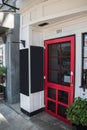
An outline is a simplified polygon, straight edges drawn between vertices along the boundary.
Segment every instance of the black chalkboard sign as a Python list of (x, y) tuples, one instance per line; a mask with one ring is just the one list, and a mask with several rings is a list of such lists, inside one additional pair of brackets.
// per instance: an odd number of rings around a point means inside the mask
[(31, 68), (31, 93), (33, 93), (38, 92), (43, 90), (43, 47), (31, 46), (30, 47), (30, 58), (31, 66), (30, 64)]
[(24, 50), (20, 50), (20, 93), (21, 93), (25, 95), (29, 96), (29, 70), (28, 67), (29, 69), (28, 65), (29, 67), (28, 60), (28, 49), (22, 49)]

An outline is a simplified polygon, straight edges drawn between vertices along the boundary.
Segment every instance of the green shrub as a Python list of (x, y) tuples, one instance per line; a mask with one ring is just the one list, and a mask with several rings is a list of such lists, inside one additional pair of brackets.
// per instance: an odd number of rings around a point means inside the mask
[(76, 98), (74, 102), (69, 106), (66, 113), (68, 120), (69, 120), (74, 124), (79, 125), (80, 124), (84, 126), (87, 125), (87, 99), (83, 99), (79, 97), (77, 98)]
[(4, 76), (6, 72), (6, 67), (4, 66), (0, 66), (0, 76)]

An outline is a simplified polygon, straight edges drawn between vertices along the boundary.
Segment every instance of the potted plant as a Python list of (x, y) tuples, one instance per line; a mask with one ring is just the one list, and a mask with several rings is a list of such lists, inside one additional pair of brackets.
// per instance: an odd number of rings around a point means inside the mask
[(68, 119), (71, 123), (75, 125), (77, 130), (87, 130), (87, 99), (84, 99), (80, 97), (77, 97), (74, 101), (67, 109), (67, 110), (66, 114)]
[(5, 81), (6, 68), (5, 66), (0, 66), (0, 83), (4, 83)]

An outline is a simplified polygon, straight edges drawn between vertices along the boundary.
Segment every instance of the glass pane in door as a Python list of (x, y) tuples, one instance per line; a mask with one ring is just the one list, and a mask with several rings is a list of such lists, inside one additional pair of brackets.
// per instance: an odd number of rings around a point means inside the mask
[(56, 103), (51, 101), (48, 101), (48, 110), (50, 110), (52, 112), (56, 113)]
[(56, 99), (56, 89), (52, 88), (48, 88), (48, 97), (52, 99)]
[(48, 52), (49, 54), (48, 53), (49, 56), (50, 57), (55, 57), (60, 55), (60, 44), (52, 44), (48, 46), (49, 50), (48, 48)]
[(58, 101), (64, 103), (64, 104), (68, 104), (68, 92), (62, 91), (64, 90), (59, 90), (58, 93)]
[(66, 118), (66, 111), (67, 107), (62, 105), (58, 104), (58, 115), (62, 116), (62, 117)]
[(55, 43), (57, 44), (48, 45), (48, 81), (51, 82), (64, 85), (66, 86), (70, 86), (70, 64), (71, 58), (70, 60), (71, 54), (70, 56), (71, 50), (70, 52), (71, 45), (70, 47), (70, 42), (66, 42), (64, 43), (57, 43), (59, 44)]
[(64, 42), (66, 43), (61, 43), (61, 56), (67, 57), (65, 56), (70, 56), (71, 51), (69, 50), (71, 50), (70, 47), (70, 42)]

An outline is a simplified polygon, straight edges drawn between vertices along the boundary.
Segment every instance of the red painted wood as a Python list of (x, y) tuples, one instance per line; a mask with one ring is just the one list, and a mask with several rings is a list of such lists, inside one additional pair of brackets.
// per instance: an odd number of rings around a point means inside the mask
[[(69, 36), (67, 37), (59, 38), (45, 41), (44, 46), (45, 44), (44, 57), (44, 74), (46, 78), (44, 81), (44, 86), (45, 92), (44, 97), (45, 95), (45, 111), (52, 115), (53, 116), (65, 122), (70, 124), (70, 123), (67, 119), (63, 117), (58, 114), (58, 104), (63, 106), (67, 107), (73, 102), (74, 94), (74, 81), (75, 83), (74, 76), (75, 71), (74, 73), (75, 67), (74, 68), (75, 58), (75, 36)], [(65, 43), (66, 45), (66, 42), (70, 42), (71, 46), (71, 53), (70, 55), (71, 59), (70, 64), (71, 62), (70, 67), (70, 71), (73, 72), (73, 75), (70, 76), (70, 87), (62, 85), (63, 84), (59, 84), (53, 83), (48, 81), (48, 58), (49, 60), (48, 53), (48, 45), (53, 44), (60, 43), (58, 44)], [(64, 103), (59, 101), (58, 98), (58, 90), (62, 90), (68, 93), (69, 94), (68, 99), (68, 104), (64, 104)], [(49, 98), (48, 95), (48, 88), (54, 88), (56, 91), (56, 100), (54, 99)], [(51, 101), (55, 103), (56, 105), (56, 112), (53, 112), (48, 109), (48, 101)]]

